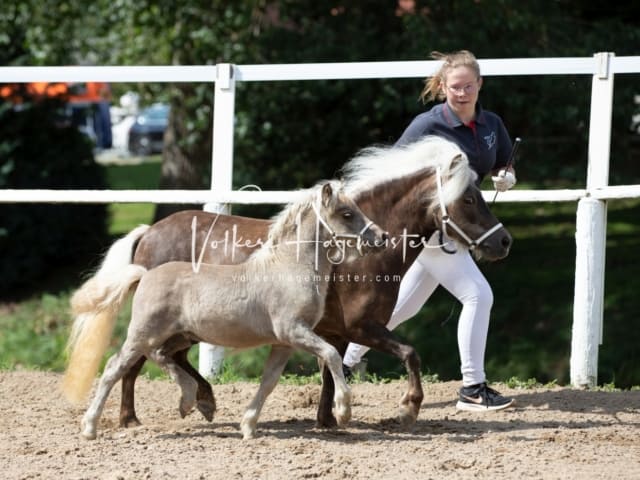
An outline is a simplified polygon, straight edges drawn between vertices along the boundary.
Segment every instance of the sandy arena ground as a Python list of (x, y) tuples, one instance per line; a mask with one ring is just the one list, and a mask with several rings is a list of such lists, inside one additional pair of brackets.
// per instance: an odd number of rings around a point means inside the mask
[(360, 383), (353, 385), (353, 419), (346, 429), (327, 431), (313, 427), (320, 386), (278, 386), (267, 402), (260, 421), (258, 438), (244, 442), (239, 431), (240, 417), (258, 385), (241, 383), (214, 387), (219, 412), (210, 424), (196, 412), (181, 420), (177, 411), (179, 392), (172, 382), (140, 380), (137, 385), (137, 412), (144, 426), (125, 430), (118, 427), (119, 384), (112, 393), (100, 423), (97, 440), (87, 441), (79, 437), (79, 425), (84, 409), (70, 406), (59, 393), (60, 374), (33, 372), (0, 372), (0, 479), (254, 479), (475, 479), (532, 478), (555, 479), (640, 479), (640, 391), (611, 393), (579, 391), (563, 388), (532, 390), (500, 390), (517, 398), (517, 407), (503, 412), (465, 413), (455, 411), (457, 383), (425, 385), (425, 400), (418, 420), (411, 432), (402, 431), (392, 419), (406, 382), (382, 384)]

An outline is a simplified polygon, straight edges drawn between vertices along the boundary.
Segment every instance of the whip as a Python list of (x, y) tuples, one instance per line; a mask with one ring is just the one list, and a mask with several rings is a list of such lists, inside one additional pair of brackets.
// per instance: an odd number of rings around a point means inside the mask
[[(504, 168), (505, 172), (511, 166), (515, 157), (515, 155), (521, 142), (521, 138), (520, 137), (516, 137), (508, 160)], [(495, 201), (499, 192), (499, 191), (496, 190), (494, 197), (491, 204), (495, 203)]]

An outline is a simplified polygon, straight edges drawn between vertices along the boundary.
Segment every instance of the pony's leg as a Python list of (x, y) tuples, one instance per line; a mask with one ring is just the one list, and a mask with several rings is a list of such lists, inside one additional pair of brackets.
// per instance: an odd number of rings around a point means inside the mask
[(338, 426), (338, 423), (333, 413), (333, 399), (335, 392), (334, 384), (332, 374), (328, 367), (324, 365), (321, 371), (322, 379), (322, 385), (316, 419), (317, 426), (323, 428), (334, 428)]
[(336, 349), (330, 344), (316, 334), (305, 324), (295, 324), (287, 334), (290, 343), (296, 347), (312, 353), (318, 357), (324, 362), (325, 368), (329, 368), (335, 389), (333, 397), (333, 402), (335, 406), (335, 415), (336, 421), (339, 426), (345, 425), (351, 419), (351, 392), (345, 380), (342, 368), (342, 358)]
[(408, 380), (409, 386), (407, 391), (400, 400), (398, 421), (405, 427), (411, 427), (417, 419), (424, 396), (421, 380), (421, 363), (419, 355), (412, 346), (401, 343), (385, 326), (375, 323), (370, 323), (363, 327), (351, 329), (348, 333), (350, 341), (364, 345), (381, 352), (395, 356), (403, 362), (408, 373)]
[(240, 425), (244, 439), (254, 438), (258, 419), (267, 397), (272, 392), (278, 381), (287, 362), (293, 351), (291, 347), (279, 345), (273, 345), (270, 353), (266, 361), (259, 389), (246, 410)]
[[(317, 412), (316, 422), (318, 427), (325, 428), (335, 428), (338, 424), (333, 412), (333, 399), (335, 392), (333, 377), (327, 365), (319, 364), (322, 378), (322, 385)], [(340, 339), (332, 338), (326, 338), (327, 341), (335, 347), (342, 357), (347, 347), (348, 343)]]
[(135, 409), (135, 382), (147, 358), (143, 356), (125, 373), (122, 379), (122, 387), (120, 413), (119, 422), (120, 426), (125, 428), (138, 426), (142, 424), (137, 417)]
[(198, 371), (189, 363), (188, 358), (189, 348), (174, 352), (173, 357), (174, 361), (188, 374), (196, 381), (198, 386), (196, 395), (197, 401), (196, 407), (206, 419), (211, 422), (216, 410), (216, 403), (212, 388), (208, 381), (200, 375)]
[(125, 341), (125, 346), (116, 354), (109, 359), (106, 365), (93, 400), (86, 412), (82, 420), (81, 426), (82, 430), (82, 436), (88, 439), (95, 439), (97, 434), (97, 424), (108, 396), (115, 383), (135, 364), (142, 355), (142, 353), (127, 347)]

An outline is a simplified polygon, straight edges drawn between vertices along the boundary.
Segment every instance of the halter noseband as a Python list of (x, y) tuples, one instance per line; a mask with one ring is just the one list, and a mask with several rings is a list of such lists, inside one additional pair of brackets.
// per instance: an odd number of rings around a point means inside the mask
[(362, 236), (374, 223), (373, 221), (369, 220), (361, 230), (356, 234), (350, 234), (344, 233), (340, 234), (336, 233), (330, 225), (324, 220), (320, 214), (318, 207), (315, 203), (312, 203), (312, 207), (315, 213), (319, 223), (328, 231), (332, 238), (332, 244), (336, 244), (338, 239), (356, 239), (356, 248), (358, 252), (361, 256), (363, 255), (362, 250), (363, 243)]
[(443, 234), (448, 236), (447, 233), (447, 226), (449, 226), (459, 234), (468, 244), (469, 250), (473, 251), (477, 247), (490, 236), (498, 230), (503, 227), (502, 223), (498, 223), (491, 228), (475, 240), (471, 239), (450, 217), (447, 212), (443, 196), (442, 178), (441, 171), (441, 167), (438, 166), (436, 170), (436, 179), (439, 203), (442, 215), (442, 229), (440, 235), (441, 248), (447, 253), (453, 254), (456, 251), (451, 251), (446, 249), (442, 241)]

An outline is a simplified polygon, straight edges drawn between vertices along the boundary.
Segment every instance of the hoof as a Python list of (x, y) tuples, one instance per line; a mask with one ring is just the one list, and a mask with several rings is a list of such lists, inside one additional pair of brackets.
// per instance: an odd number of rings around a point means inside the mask
[(96, 439), (97, 435), (96, 429), (92, 426), (84, 423), (83, 421), (82, 426), (81, 436), (87, 440), (92, 440)]
[(124, 428), (128, 428), (137, 427), (142, 425), (135, 415), (134, 416), (122, 418), (120, 420), (120, 427)]
[(348, 406), (343, 409), (343, 411), (339, 412), (336, 413), (336, 417), (337, 425), (341, 427), (342, 427), (348, 424), (348, 423), (351, 419), (351, 410), (350, 406)]
[(418, 417), (413, 412), (406, 408), (401, 408), (397, 418), (397, 420), (403, 429), (410, 429), (415, 423)]
[(254, 438), (255, 438), (256, 433), (256, 429), (247, 424), (241, 424), (241, 431), (243, 436), (243, 440), (248, 440)]
[(334, 429), (338, 427), (338, 423), (334, 416), (332, 414), (330, 417), (326, 418), (322, 418), (318, 417), (316, 423), (316, 427), (321, 428), (330, 429)]
[(196, 403), (195, 398), (189, 398), (181, 397), (179, 405), (179, 412), (182, 418), (184, 418), (192, 412)]
[(216, 408), (215, 404), (208, 401), (201, 400), (197, 402), (197, 408), (207, 421), (212, 422)]

